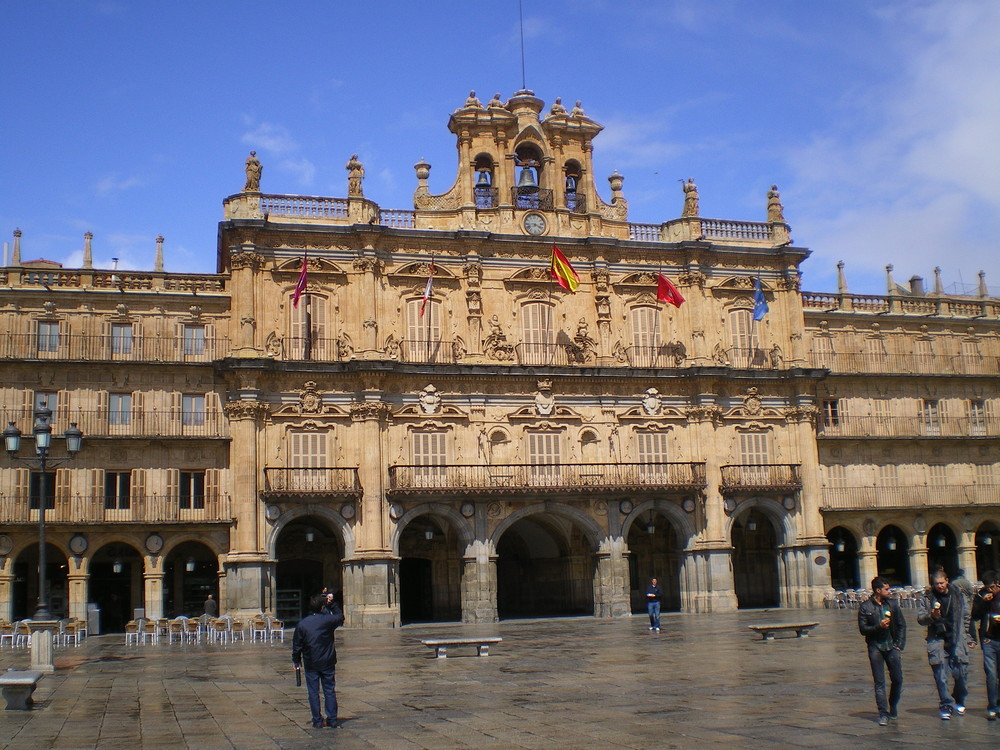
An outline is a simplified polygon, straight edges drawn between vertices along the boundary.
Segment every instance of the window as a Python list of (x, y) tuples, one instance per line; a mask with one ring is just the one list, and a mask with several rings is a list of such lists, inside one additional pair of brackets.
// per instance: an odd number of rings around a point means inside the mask
[(662, 343), (660, 327), (660, 316), (657, 308), (646, 306), (634, 307), (630, 312), (633, 348), (631, 362), (631, 366), (646, 367), (657, 366)]
[(929, 339), (917, 339), (914, 343), (914, 354), (919, 362), (927, 363), (931, 362), (933, 356), (932, 341)]
[(521, 307), (522, 351), (521, 363), (527, 365), (540, 365), (549, 364), (555, 349), (551, 344), (554, 335), (553, 330), (552, 309), (550, 305), (540, 302), (530, 302)]
[(446, 480), (446, 433), (442, 431), (421, 431), (412, 433), (411, 437), (412, 453), (412, 461), (414, 465), (414, 478), (416, 486), (442, 486)]
[(846, 466), (842, 464), (833, 464), (825, 467), (827, 482), (827, 486), (833, 488), (841, 488), (847, 486), (846, 473)]
[(311, 293), (301, 296), (298, 307), (293, 307), (290, 298), (288, 304), (290, 312), (290, 339), (287, 343), (285, 353), (290, 359), (323, 360), (333, 353), (330, 349), (336, 344), (327, 338), (327, 302), (326, 298)]
[(328, 433), (315, 431), (294, 431), (289, 433), (289, 475), (287, 479), (288, 485), (291, 490), (316, 492), (331, 489), (326, 481), (327, 472), (321, 469), (327, 466), (327, 451)]
[(985, 485), (989, 486), (994, 484), (994, 464), (990, 463), (985, 464), (975, 464), (975, 483), (978, 485)]
[(179, 509), (203, 509), (205, 501), (205, 483), (206, 473), (202, 471), (180, 471), (179, 476)]
[(130, 393), (110, 393), (108, 399), (108, 424), (114, 426), (123, 426), (131, 424), (132, 397)]
[(877, 481), (880, 486), (885, 487), (895, 488), (898, 482), (898, 469), (897, 465), (892, 464), (878, 465), (878, 472)]
[(52, 413), (51, 423), (55, 421), (58, 410), (58, 392), (39, 391), (35, 391), (34, 396), (33, 408), (36, 410), (42, 408), (48, 408)]
[(542, 484), (548, 484), (558, 480), (561, 475), (561, 433), (551, 432), (532, 431), (527, 433), (528, 443), (528, 458), (530, 479), (533, 483)]
[(815, 359), (815, 364), (820, 367), (832, 367), (834, 362), (834, 355), (833, 340), (832, 336), (826, 335), (816, 335), (813, 340), (813, 348)]
[(870, 431), (872, 435), (887, 436), (895, 434), (895, 430), (893, 424), (891, 416), (891, 404), (889, 399), (883, 398), (877, 398), (872, 401), (872, 410), (873, 424)]
[(760, 344), (756, 326), (752, 318), (752, 311), (748, 309), (736, 309), (729, 312), (727, 320), (732, 349), (729, 358), (730, 362), (736, 367), (762, 366), (764, 362), (763, 352), (759, 348)]
[(130, 472), (105, 472), (104, 509), (127, 510), (130, 506), (131, 476)]
[(419, 315), (424, 299), (408, 300), (407, 307), (407, 337), (404, 354), (407, 361), (418, 362), (435, 362), (442, 353), (441, 303), (432, 299), (428, 299), (423, 316)]
[(182, 397), (182, 425), (187, 426), (203, 426), (205, 423), (205, 395), (200, 395), (184, 394)]
[(59, 326), (58, 322), (39, 321), (37, 325), (37, 350), (40, 352), (57, 352), (59, 348)]
[(980, 352), (977, 340), (973, 339), (962, 340), (961, 349), (962, 356), (968, 358), (980, 358)]
[(928, 470), (929, 482), (931, 486), (938, 487), (943, 487), (947, 485), (947, 474), (945, 465), (929, 465)]
[[(43, 476), (41, 472), (32, 472), (30, 476), (29, 501), (29, 509), (34, 510), (40, 510), (40, 499), (42, 495), (42, 486)], [(46, 472), (44, 475), (44, 486), (45, 509), (55, 509), (55, 496), (56, 476), (55, 472)]]
[(765, 465), (770, 463), (769, 434), (761, 432), (740, 433), (740, 463), (744, 465), (743, 472), (748, 485), (759, 485), (766, 484), (770, 476), (769, 472)]
[(664, 481), (667, 470), (666, 464), (668, 460), (668, 432), (638, 432), (636, 436), (638, 467), (640, 481)]
[(940, 405), (939, 400), (923, 400), (921, 406), (921, 411), (923, 430), (924, 435), (936, 436), (941, 434)]
[(967, 416), (969, 432), (970, 436), (982, 436), (987, 434), (985, 401), (981, 400), (969, 400), (967, 407)]
[(840, 420), (840, 405), (838, 399), (825, 399), (821, 401), (822, 419), (822, 425), (825, 429), (839, 426)]
[(111, 326), (111, 350), (113, 355), (122, 355), (131, 354), (133, 350), (133, 328), (132, 324), (121, 324), (113, 323)]
[(201, 325), (185, 325), (183, 330), (184, 340), (184, 354), (190, 356), (199, 356), (204, 354), (206, 341), (205, 332), (205, 326)]

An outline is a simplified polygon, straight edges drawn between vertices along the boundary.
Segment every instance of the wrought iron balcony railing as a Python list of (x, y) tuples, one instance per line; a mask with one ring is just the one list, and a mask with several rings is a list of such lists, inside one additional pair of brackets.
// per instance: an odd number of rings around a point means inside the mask
[[(136, 408), (104, 411), (57, 408), (51, 422), (54, 434), (61, 434), (74, 422), (87, 438), (114, 437), (119, 438), (178, 437), (211, 438), (229, 438), (228, 420), (217, 410), (193, 411), (144, 409)], [(31, 410), (13, 410), (1, 409), (0, 419), (3, 423), (32, 424), (33, 414)]]
[(987, 437), (1000, 435), (1000, 420), (985, 417), (938, 417), (928, 418), (921, 416), (840, 416), (835, 419), (828, 416), (818, 425), (819, 437), (885, 437), (889, 438), (936, 437)]
[(867, 486), (855, 487), (826, 487), (822, 488), (821, 510), (828, 511), (897, 509), (920, 507), (943, 507), (995, 505), (1000, 504), (1000, 485), (991, 484), (958, 485), (953, 484), (946, 486), (918, 485)]
[(546, 464), (449, 465), (433, 466), (399, 465), (389, 467), (389, 492), (416, 494), (437, 491), (466, 494), (497, 493), (519, 491), (603, 492), (610, 489), (625, 490), (694, 491), (704, 489), (706, 482), (705, 463), (560, 463)]
[(721, 467), (722, 481), (720, 489), (723, 493), (747, 491), (795, 491), (801, 489), (802, 485), (799, 473), (799, 464), (768, 464), (756, 465), (744, 464), (742, 465), (730, 465)]
[(461, 359), (461, 353), (458, 348), (458, 342), (441, 340), (403, 340), (401, 344), (400, 354), (402, 361), (412, 363), (443, 363), (448, 364), (453, 363)]
[(359, 496), (362, 492), (357, 467), (291, 467), (264, 467), (265, 483), (263, 496), (309, 496), (324, 495), (347, 496)]
[(838, 353), (826, 351), (810, 351), (809, 356), (811, 366), (825, 368), (835, 372), (859, 374), (998, 375), (1000, 371), (1000, 358), (989, 356), (896, 354), (858, 353)]
[(566, 208), (575, 213), (587, 213), (587, 197), (585, 193), (580, 192), (566, 193)]
[(534, 343), (521, 343), (514, 346), (518, 365), (535, 366), (564, 366), (569, 364), (569, 357), (566, 345), (560, 344)]
[(686, 349), (680, 343), (671, 343), (655, 346), (632, 346), (625, 348), (625, 357), (630, 367), (649, 368), (655, 368), (678, 367), (683, 366), (686, 358)]
[[(57, 495), (47, 511), (45, 519), (47, 524), (152, 523), (229, 523), (233, 520), (230, 498), (227, 494), (210, 494), (186, 497), (175, 495), (151, 495), (137, 494), (126, 497), (111, 497), (103, 495)], [(0, 521), (12, 524), (38, 524), (38, 497), (32, 499), (27, 492), (19, 492), (10, 495), (0, 494)]]
[(198, 339), (188, 339), (178, 336), (161, 336), (78, 335), (66, 332), (56, 334), (0, 334), (0, 359), (78, 360), (88, 361), (195, 363), (212, 361), (226, 356), (231, 348), (228, 339), (221, 337)]
[(478, 209), (491, 209), (499, 206), (499, 188), (491, 187), (474, 187), (474, 193), (475, 207)]
[(552, 210), (554, 205), (553, 198), (553, 190), (530, 187), (511, 187), (512, 203), (515, 209), (525, 209)]

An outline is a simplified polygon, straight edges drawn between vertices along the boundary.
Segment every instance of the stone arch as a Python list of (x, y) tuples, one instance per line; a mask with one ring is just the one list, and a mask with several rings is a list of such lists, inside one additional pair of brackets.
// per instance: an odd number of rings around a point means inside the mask
[(622, 536), (627, 539), (632, 527), (642, 515), (652, 510), (663, 514), (677, 531), (679, 537), (685, 541), (685, 549), (689, 547), (696, 533), (690, 514), (685, 513), (676, 503), (667, 500), (657, 499), (641, 502), (635, 506), (622, 522)]
[(726, 532), (728, 539), (732, 539), (733, 527), (738, 517), (750, 510), (756, 509), (768, 518), (772, 523), (780, 536), (778, 543), (785, 546), (791, 546), (795, 544), (798, 538), (797, 529), (788, 511), (777, 501), (771, 498), (763, 497), (751, 497), (740, 502), (727, 520)]
[(345, 558), (353, 556), (356, 542), (352, 527), (343, 517), (340, 513), (323, 506), (306, 504), (294, 507), (284, 512), (275, 522), (268, 534), (266, 545), (269, 557), (276, 559), (278, 538), (286, 526), (293, 521), (310, 516), (317, 517), (330, 522), (331, 526), (340, 533), (343, 546), (343, 553)]
[(578, 524), (583, 531), (593, 551), (597, 551), (603, 538), (606, 534), (594, 520), (581, 510), (563, 503), (553, 502), (543, 502), (519, 509), (500, 522), (489, 536), (488, 540), (495, 549), (500, 539), (507, 530), (518, 521), (534, 515), (548, 513), (559, 516)]
[(399, 556), (399, 542), (401, 534), (410, 523), (416, 518), (423, 515), (429, 515), (448, 520), (450, 527), (456, 532), (463, 553), (475, 540), (469, 521), (458, 510), (443, 503), (428, 502), (415, 506), (404, 513), (398, 520), (390, 535), (390, 545), (395, 556)]

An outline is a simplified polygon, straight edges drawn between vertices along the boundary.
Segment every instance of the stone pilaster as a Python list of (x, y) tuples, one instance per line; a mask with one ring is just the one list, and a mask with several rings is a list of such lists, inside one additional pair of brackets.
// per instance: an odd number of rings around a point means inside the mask
[(463, 570), (461, 584), (462, 612), (462, 621), (468, 623), (493, 623), (498, 621), (497, 602), (497, 572), (496, 565), (497, 555), (490, 542), (477, 541), (467, 547), (463, 560)]

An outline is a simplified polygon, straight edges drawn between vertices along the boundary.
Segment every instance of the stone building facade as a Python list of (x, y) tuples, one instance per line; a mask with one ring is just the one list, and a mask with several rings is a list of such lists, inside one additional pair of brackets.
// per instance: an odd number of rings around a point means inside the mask
[[(364, 167), (355, 155), (347, 164), (347, 198), (264, 194), (261, 164), (251, 153), (244, 190), (226, 199), (218, 236), (218, 274), (163, 273), (161, 244), (153, 272), (94, 270), (88, 235), (81, 269), (21, 261), (21, 233), (15, 232), (12, 262), (0, 271), (0, 357), (3, 418), (28, 434), (36, 407), (51, 408), (55, 435), (74, 422), (86, 436), (81, 455), (54, 468), (43, 499), (37, 470), (0, 458), (0, 617), (30, 616), (38, 589), (38, 508), (45, 501), (52, 609), (82, 617), (89, 601), (101, 605), (104, 628), (114, 629), (141, 607), (149, 617), (199, 613), (206, 593), (218, 594), (223, 611), (299, 617), (306, 597), (324, 585), (342, 593), (349, 626), (383, 628), (420, 620), (492, 621), (504, 617), (574, 614), (621, 616), (640, 610), (646, 581), (660, 578), (668, 609), (705, 613), (757, 606), (816, 607), (832, 589), (892, 568), (902, 583), (923, 583), (928, 564), (995, 565), (1000, 514), (994, 477), (1000, 300), (892, 287), (886, 297), (801, 293), (799, 269), (809, 252), (793, 244), (776, 187), (762, 200), (763, 222), (704, 219), (693, 179), (685, 183), (676, 218), (659, 224), (630, 223), (621, 174), (609, 176), (610, 202), (601, 199), (591, 153), (601, 127), (583, 112), (521, 92), (483, 104), (473, 95), (448, 120), (458, 148), (457, 178), (445, 194), (429, 192), (429, 163), (417, 162), (413, 210), (384, 209), (364, 195)], [(550, 275), (555, 244), (580, 277), (574, 294)], [(680, 308), (657, 299), (661, 275), (685, 298)], [(936, 433), (922, 419), (936, 403)]]

